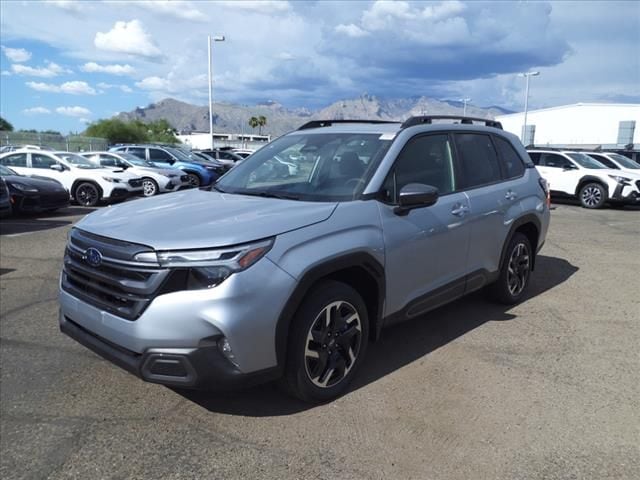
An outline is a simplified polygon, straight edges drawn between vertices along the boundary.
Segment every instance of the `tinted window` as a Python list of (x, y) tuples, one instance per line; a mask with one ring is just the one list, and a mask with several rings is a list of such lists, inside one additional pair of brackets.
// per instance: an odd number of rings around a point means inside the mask
[(567, 159), (561, 155), (553, 153), (541, 153), (539, 166), (545, 166), (549, 167), (560, 168), (571, 167), (572, 163)]
[(448, 135), (430, 135), (415, 137), (408, 141), (396, 161), (391, 175), (385, 184), (388, 194), (388, 199), (395, 202), (400, 191), (405, 185), (412, 183), (419, 183), (436, 187), (441, 195), (449, 193), (456, 189), (452, 157)]
[(137, 157), (142, 159), (146, 159), (146, 157), (145, 148), (133, 147), (131, 147), (127, 149), (127, 153), (131, 154)]
[(149, 151), (149, 157), (150, 161), (162, 161), (164, 162), (173, 160), (173, 157), (168, 153), (162, 150), (158, 149), (150, 148)]
[(497, 149), (504, 168), (506, 178), (515, 178), (524, 174), (525, 167), (519, 155), (513, 147), (510, 142), (500, 137), (494, 136)]
[(9, 166), (9, 167), (13, 166), (18, 167), (26, 167), (26, 154), (22, 153), (18, 154), (9, 155), (1, 160), (2, 165)]
[(482, 134), (455, 134), (457, 150), (465, 172), (465, 187), (470, 188), (496, 182), (501, 180), (501, 172), (496, 152), (491, 141), (490, 136)]
[(59, 163), (54, 159), (48, 156), (40, 154), (32, 153), (31, 155), (32, 167), (34, 168), (49, 169), (53, 165)]
[(619, 168), (616, 164), (606, 157), (601, 155), (593, 154), (589, 154), (587, 155), (593, 158), (607, 167), (613, 169), (619, 169)]
[(528, 152), (529, 155), (534, 165), (539, 165), (540, 163), (540, 156), (541, 156), (540, 152)]

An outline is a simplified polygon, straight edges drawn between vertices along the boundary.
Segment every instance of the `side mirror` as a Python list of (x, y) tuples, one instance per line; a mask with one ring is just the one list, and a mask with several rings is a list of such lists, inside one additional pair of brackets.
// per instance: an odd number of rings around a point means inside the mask
[(429, 185), (415, 183), (411, 183), (404, 186), (401, 190), (399, 196), (399, 205), (394, 209), (394, 213), (398, 215), (406, 215), (411, 209), (427, 207), (433, 205), (437, 202), (439, 195), (437, 188)]
[(66, 169), (65, 168), (63, 165), (57, 163), (50, 166), (50, 169), (57, 171), (62, 172)]

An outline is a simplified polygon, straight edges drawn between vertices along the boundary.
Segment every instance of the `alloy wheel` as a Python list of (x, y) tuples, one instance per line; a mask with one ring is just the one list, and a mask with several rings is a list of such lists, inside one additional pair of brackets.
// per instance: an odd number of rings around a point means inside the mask
[(188, 179), (189, 185), (196, 188), (200, 186), (200, 179), (197, 175), (189, 173), (188, 175)]
[(85, 184), (78, 187), (76, 191), (76, 199), (78, 203), (84, 206), (92, 206), (97, 203), (99, 198), (99, 194), (95, 186), (89, 184)]
[(144, 179), (143, 182), (143, 194), (145, 197), (149, 197), (154, 195), (157, 193), (157, 189), (156, 185), (154, 181), (150, 179)]
[(355, 364), (361, 349), (362, 340), (362, 326), (360, 317), (354, 306), (344, 301), (336, 301), (324, 307), (314, 320), (306, 338), (304, 357), (304, 362), (307, 375), (314, 385), (321, 388), (327, 388), (335, 386), (344, 379)]
[(588, 186), (583, 190), (582, 195), (582, 199), (583, 203), (589, 207), (594, 207), (598, 205), (602, 200), (602, 194), (601, 189), (595, 186)]
[(524, 289), (529, 275), (530, 267), (530, 256), (527, 246), (523, 243), (518, 243), (512, 251), (508, 264), (507, 281), (507, 286), (511, 295), (515, 297), (521, 293)]

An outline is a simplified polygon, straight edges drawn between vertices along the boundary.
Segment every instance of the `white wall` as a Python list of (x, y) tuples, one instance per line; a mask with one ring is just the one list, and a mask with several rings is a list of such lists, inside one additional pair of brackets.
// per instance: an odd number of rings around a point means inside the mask
[[(590, 144), (617, 144), (619, 121), (636, 120), (633, 144), (640, 145), (640, 105), (626, 104), (579, 104), (541, 110), (529, 111), (527, 117), (527, 125), (535, 125), (535, 144), (541, 146), (547, 144), (553, 145), (562, 144), (577, 144), (581, 145)], [(497, 116), (496, 119), (502, 123), (504, 129), (520, 137), (524, 120), (524, 113)]]

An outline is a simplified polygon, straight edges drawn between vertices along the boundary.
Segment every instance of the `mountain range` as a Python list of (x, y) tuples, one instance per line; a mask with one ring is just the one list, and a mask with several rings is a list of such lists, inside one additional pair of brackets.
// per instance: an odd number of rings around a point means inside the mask
[[(422, 97), (387, 99), (381, 99), (371, 95), (364, 94), (357, 98), (338, 101), (322, 109), (314, 111), (302, 108), (298, 109), (288, 109), (276, 102), (265, 102), (253, 106), (225, 103), (213, 103), (214, 131), (220, 133), (259, 133), (258, 129), (252, 129), (248, 123), (250, 117), (263, 115), (268, 120), (261, 133), (278, 136), (295, 129), (305, 122), (315, 119), (341, 119), (402, 120), (415, 115), (463, 115), (463, 102), (445, 101)], [(209, 114), (207, 106), (197, 106), (170, 98), (143, 107), (139, 107), (132, 111), (118, 114), (117, 118), (128, 120), (138, 119), (144, 121), (154, 121), (165, 118), (177, 131), (184, 133), (195, 131), (205, 132), (209, 130)], [(496, 106), (482, 108), (467, 104), (466, 113), (470, 117), (489, 118), (512, 112)]]

